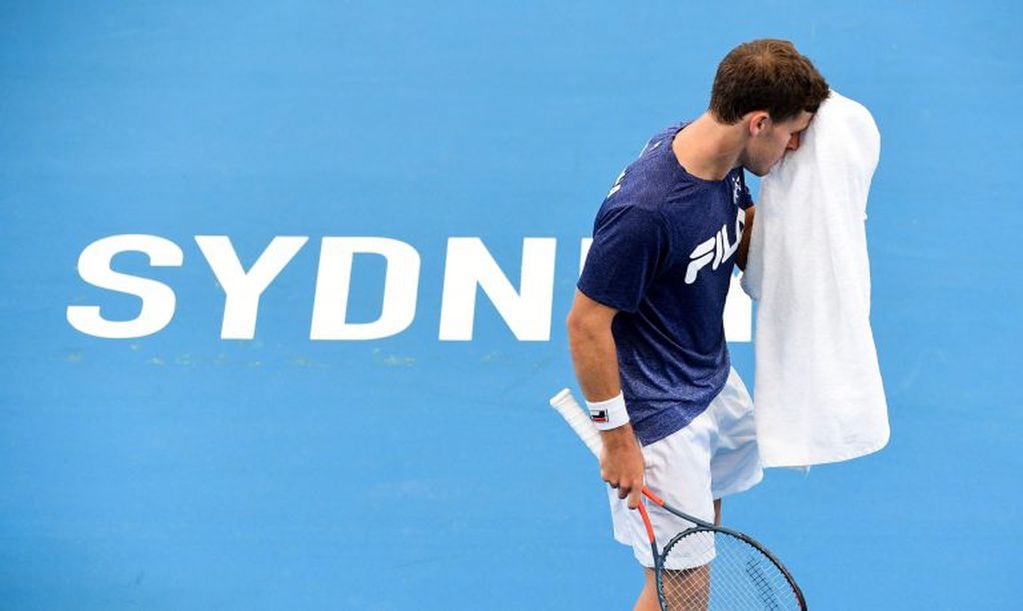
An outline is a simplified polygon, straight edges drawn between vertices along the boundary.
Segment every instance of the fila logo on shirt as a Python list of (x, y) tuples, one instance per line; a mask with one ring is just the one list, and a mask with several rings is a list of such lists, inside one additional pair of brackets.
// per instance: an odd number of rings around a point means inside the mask
[(690, 260), (684, 280), (686, 284), (692, 284), (696, 281), (699, 271), (709, 264), (712, 270), (717, 270), (720, 265), (727, 260), (736, 252), (745, 224), (745, 211), (739, 207), (736, 218), (734, 241), (730, 242), (726, 223), (713, 236), (700, 244), (690, 253)]

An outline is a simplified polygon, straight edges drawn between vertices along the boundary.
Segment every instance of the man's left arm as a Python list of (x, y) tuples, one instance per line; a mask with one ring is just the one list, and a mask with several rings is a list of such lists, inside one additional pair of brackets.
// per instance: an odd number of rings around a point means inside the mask
[(752, 205), (745, 209), (745, 224), (736, 255), (736, 263), (741, 270), (745, 271), (750, 241), (755, 215), (755, 206)]

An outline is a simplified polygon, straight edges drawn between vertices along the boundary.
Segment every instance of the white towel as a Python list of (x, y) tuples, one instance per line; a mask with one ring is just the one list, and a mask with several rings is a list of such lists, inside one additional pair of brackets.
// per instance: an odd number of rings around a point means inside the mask
[(754, 401), (759, 445), (765, 466), (803, 466), (848, 460), (882, 449), (889, 439), (887, 409), (870, 322), (870, 283), (865, 228), (867, 194), (879, 158), (880, 134), (867, 108), (832, 91), (803, 135), (799, 149), (789, 152), (762, 182), (743, 287), (759, 304), (756, 320)]

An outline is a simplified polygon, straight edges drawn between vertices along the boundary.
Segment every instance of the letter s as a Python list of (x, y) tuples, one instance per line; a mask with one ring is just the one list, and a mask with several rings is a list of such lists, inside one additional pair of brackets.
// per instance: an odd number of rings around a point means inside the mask
[(99, 305), (73, 305), (67, 307), (67, 319), (71, 326), (83, 333), (97, 337), (115, 339), (137, 338), (153, 334), (163, 329), (173, 318), (176, 305), (176, 297), (172, 289), (163, 283), (154, 280), (117, 272), (111, 270), (111, 261), (116, 254), (128, 251), (136, 251), (148, 254), (151, 266), (177, 267), (183, 264), (183, 252), (174, 242), (158, 236), (137, 234), (122, 234), (99, 239), (86, 247), (79, 257), (78, 270), (83, 281), (100, 288), (141, 297), (142, 306), (138, 316), (134, 320), (122, 321), (111, 321), (102, 317)]

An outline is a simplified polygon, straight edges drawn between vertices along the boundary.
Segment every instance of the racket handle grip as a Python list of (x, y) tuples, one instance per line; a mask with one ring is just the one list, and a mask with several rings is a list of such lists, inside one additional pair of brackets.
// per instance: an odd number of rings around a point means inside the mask
[(599, 459), (603, 446), (599, 431), (589, 418), (588, 414), (584, 411), (568, 388), (564, 388), (549, 400), (550, 404), (566, 421), (595, 456)]

